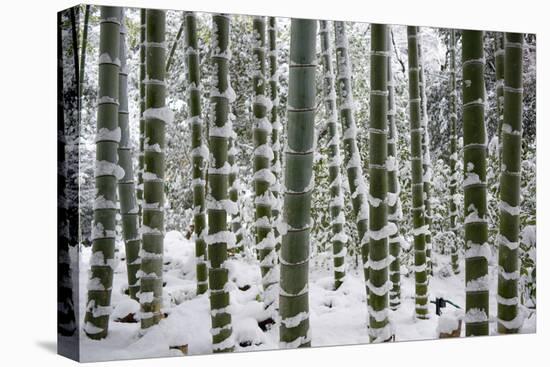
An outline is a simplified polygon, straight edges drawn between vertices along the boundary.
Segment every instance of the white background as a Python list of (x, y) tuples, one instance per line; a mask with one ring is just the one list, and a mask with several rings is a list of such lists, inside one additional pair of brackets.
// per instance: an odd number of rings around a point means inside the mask
[[(5, 366), (34, 364), (62, 366), (75, 364), (55, 354), (56, 324), (56, 11), (74, 5), (73, 1), (57, 0), (39, 1), (10, 0), (2, 2), (0, 13), (0, 81), (0, 327), (0, 364)], [(193, 1), (171, 0), (125, 0), (102, 2), (122, 6), (154, 6), (159, 8), (332, 19), (462, 28), (532, 32), (537, 33), (537, 69), (538, 205), (538, 335), (472, 338), (457, 340), (391, 343), (383, 345), (367, 345), (272, 352), (247, 353), (165, 359), (111, 362), (112, 366), (147, 366), (153, 363), (160, 366), (223, 366), (272, 365), (282, 366), (323, 365), (381, 365), (498, 366), (542, 365), (541, 359), (548, 356), (549, 341), (548, 322), (548, 256), (547, 243), (541, 240), (549, 236), (546, 208), (549, 204), (548, 147), (546, 142), (550, 136), (548, 125), (549, 74), (540, 66), (550, 67), (548, 40), (550, 29), (546, 1), (461, 0), (451, 1), (391, 0), (374, 1), (238, 0), (205, 0)]]

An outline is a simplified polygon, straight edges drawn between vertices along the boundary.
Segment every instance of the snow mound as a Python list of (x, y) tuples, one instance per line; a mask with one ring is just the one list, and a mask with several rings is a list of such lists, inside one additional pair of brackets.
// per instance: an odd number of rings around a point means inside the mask
[(113, 313), (111, 314), (111, 318), (115, 320), (122, 319), (131, 314), (133, 314), (136, 320), (139, 316), (140, 306), (138, 302), (132, 299), (125, 299), (117, 304), (114, 309)]

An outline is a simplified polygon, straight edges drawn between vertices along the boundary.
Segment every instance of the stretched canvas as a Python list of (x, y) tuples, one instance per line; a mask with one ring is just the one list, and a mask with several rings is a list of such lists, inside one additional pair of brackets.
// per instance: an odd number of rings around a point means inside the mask
[(81, 5), (58, 12), (58, 351), (62, 355), (81, 361), (94, 361), (238, 352), (536, 332), (536, 35), (530, 34), (322, 20)]

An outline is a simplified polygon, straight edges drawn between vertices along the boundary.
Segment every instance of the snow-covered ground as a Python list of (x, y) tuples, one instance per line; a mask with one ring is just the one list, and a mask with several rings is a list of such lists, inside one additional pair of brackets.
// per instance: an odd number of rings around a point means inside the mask
[[(167, 233), (165, 238), (164, 311), (168, 316), (144, 335), (140, 336), (139, 323), (124, 323), (114, 321), (131, 313), (139, 314), (139, 305), (124, 294), (123, 289), (127, 286), (125, 262), (119, 263), (115, 273), (112, 300), (114, 308), (109, 325), (109, 337), (100, 341), (89, 340), (81, 330), (81, 361), (94, 361), (169, 356), (181, 356), (182, 352), (174, 347), (187, 345), (187, 355), (211, 353), (210, 315), (208, 295), (195, 296), (194, 242), (186, 239), (180, 232), (173, 231)], [(336, 291), (332, 290), (332, 275), (329, 261), (321, 261), (316, 265), (311, 261), (309, 291), (312, 346), (323, 346), (368, 343), (366, 297), (362, 273), (351, 268), (343, 285)], [(264, 332), (257, 324), (266, 318), (259, 295), (261, 291), (261, 280), (258, 262), (248, 257), (228, 261), (232, 291), (230, 311), (233, 319), (233, 333), (237, 351), (278, 349), (278, 326)], [(402, 276), (402, 306), (390, 315), (397, 341), (435, 339), (439, 335), (437, 330), (439, 317), (435, 315), (435, 306), (430, 304), (431, 320), (414, 320), (414, 277)], [(464, 308), (464, 284), (463, 271), (457, 276), (451, 274), (445, 277), (448, 259), (439, 257), (430, 282), (430, 300), (440, 295)], [(90, 253), (90, 248), (82, 248), (80, 259), (80, 316), (84, 317)], [(462, 312), (449, 305), (443, 311), (447, 317), (441, 326), (453, 323)], [(520, 332), (533, 333), (536, 329), (536, 313), (528, 315)], [(490, 293), (491, 334), (496, 334), (496, 298)], [(497, 268), (492, 266), (490, 270), (490, 291), (496, 290)]]

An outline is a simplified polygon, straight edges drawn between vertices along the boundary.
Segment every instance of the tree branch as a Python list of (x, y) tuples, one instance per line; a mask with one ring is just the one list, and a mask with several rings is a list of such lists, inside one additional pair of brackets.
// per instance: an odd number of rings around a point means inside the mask
[(404, 75), (406, 72), (406, 68), (404, 63), (399, 56), (396, 44), (395, 42), (393, 30), (391, 30), (391, 38), (393, 47), (396, 57), (397, 61), (399, 62), (401, 66), (402, 72)]

